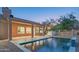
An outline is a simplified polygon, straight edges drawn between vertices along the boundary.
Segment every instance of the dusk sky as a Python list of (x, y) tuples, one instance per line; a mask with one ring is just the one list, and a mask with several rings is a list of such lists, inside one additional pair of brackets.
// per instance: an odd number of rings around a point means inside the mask
[[(29, 20), (37, 22), (42, 22), (46, 20), (51, 18), (55, 19), (55, 20), (59, 18), (59, 16), (65, 15), (73, 12), (74, 14), (77, 18), (78, 20), (79, 18), (79, 8), (75, 7), (69, 8), (64, 7), (66, 8), (62, 8), (58, 7), (60, 8), (55, 7), (57, 8), (53, 7), (47, 7), (49, 8), (45, 7), (44, 8), (42, 7), (15, 7), (11, 8), (10, 6), (11, 11), (12, 9), (12, 14), (16, 17)], [(2, 10), (0, 7), (0, 12), (2, 15)]]

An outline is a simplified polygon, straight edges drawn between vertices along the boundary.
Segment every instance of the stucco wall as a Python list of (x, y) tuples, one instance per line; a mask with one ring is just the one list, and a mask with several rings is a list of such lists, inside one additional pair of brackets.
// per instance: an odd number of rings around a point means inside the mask
[(2, 20), (1, 18), (0, 23), (0, 40), (7, 39), (8, 37), (8, 25), (7, 20)]
[[(27, 26), (28, 27), (32, 28), (32, 26), (32, 25), (23, 24), (19, 23), (12, 23), (12, 37), (20, 37), (24, 36), (28, 37), (31, 36), (32, 38), (32, 32), (31, 34), (27, 34), (26, 31)], [(22, 26), (25, 27), (25, 34), (20, 34), (16, 33), (19, 32), (17, 30), (18, 26)], [(43, 34), (42, 33), (36, 34), (35, 33), (35, 25), (33, 28), (34, 29), (33, 33), (34, 31), (34, 36), (42, 36)]]
[[(24, 36), (29, 37), (30, 36), (31, 38), (32, 34), (33, 33), (29, 34), (25, 33), (26, 34), (18, 34), (17, 31), (18, 26), (20, 25), (26, 28), (28, 27), (32, 28), (32, 25), (23, 24), (19, 23), (21, 24), (17, 23), (13, 23), (12, 21), (12, 37), (20, 37)], [(4, 19), (5, 20), (0, 20), (0, 39), (7, 39), (8, 37), (8, 21)], [(42, 36), (44, 34), (40, 33), (39, 34), (34, 34), (35, 37), (36, 36)], [(35, 25), (34, 27), (34, 33), (35, 33)], [(25, 31), (26, 31), (26, 30), (25, 29)]]
[(17, 30), (18, 26), (22, 26), (26, 28), (27, 27), (33, 27), (29, 25), (20, 24), (14, 23), (12, 23), (12, 35), (13, 37), (24, 36), (31, 36), (33, 34), (26, 34), (28, 33), (23, 34), (19, 34), (17, 33), (18, 31)]

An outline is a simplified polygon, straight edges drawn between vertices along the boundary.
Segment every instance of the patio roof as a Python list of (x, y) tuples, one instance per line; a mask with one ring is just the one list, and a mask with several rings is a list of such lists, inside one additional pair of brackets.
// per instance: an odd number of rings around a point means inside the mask
[(14, 17), (12, 21), (15, 21), (20, 22), (33, 24), (42, 26), (44, 25), (37, 22), (32, 21), (19, 18), (15, 17)]

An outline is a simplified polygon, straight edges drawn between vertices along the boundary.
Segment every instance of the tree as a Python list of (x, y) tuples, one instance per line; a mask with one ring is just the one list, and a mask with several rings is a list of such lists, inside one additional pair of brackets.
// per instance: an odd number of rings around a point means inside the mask
[(49, 24), (49, 20), (47, 20), (41, 23), (44, 25), (44, 34), (47, 34), (47, 27)]
[(53, 27), (53, 23), (55, 23), (54, 19), (50, 19), (48, 20), (47, 20), (42, 23), (44, 26), (44, 34), (47, 34), (48, 32), (48, 28), (49, 26)]
[(63, 31), (64, 30), (71, 30), (76, 28), (75, 24), (79, 21), (75, 19), (77, 18), (72, 14), (67, 15), (69, 16), (61, 16), (59, 19), (59, 24), (58, 24), (55, 26), (54, 27), (52, 30), (57, 30), (55, 31), (59, 30)]

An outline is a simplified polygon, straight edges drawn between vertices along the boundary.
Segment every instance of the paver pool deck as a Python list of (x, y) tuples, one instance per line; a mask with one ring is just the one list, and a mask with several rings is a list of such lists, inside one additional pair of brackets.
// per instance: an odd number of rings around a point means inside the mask
[(20, 50), (17, 46), (12, 43), (8, 41), (0, 41), (0, 52), (22, 52), (22, 50)]
[[(0, 43), (0, 52), (24, 52), (22, 50), (15, 45), (15, 43), (13, 43), (7, 40), (1, 40)], [(18, 42), (19, 41), (20, 42), (25, 41), (29, 41), (28, 39), (21, 39), (19, 40), (11, 40), (14, 42)], [(38, 38), (32, 38), (34, 39), (30, 39), (30, 42), (32, 40), (34, 40)], [(44, 37), (40, 37), (37, 39), (43, 38)]]
[[(0, 40), (0, 52), (24, 52), (22, 50), (15, 45), (15, 43), (13, 43), (7, 40)], [(30, 41), (27, 39), (21, 39), (19, 40), (13, 40), (11, 41), (16, 42), (21, 41), (19, 42), (24, 41)], [(33, 40), (31, 38), (28, 39)], [(35, 39), (37, 38), (32, 38)], [(41, 38), (41, 37), (40, 36), (40, 38)]]
[[(1, 39), (0, 44), (0, 52), (24, 52), (13, 43), (7, 40), (3, 40), (3, 42)], [(20, 40), (13, 40), (14, 42), (21, 41), (27, 41), (25, 40), (30, 41), (26, 39), (22, 39)], [(79, 47), (78, 48), (77, 46), (76, 51), (79, 52)], [(38, 40), (40, 38), (39, 36)]]

